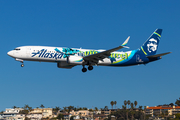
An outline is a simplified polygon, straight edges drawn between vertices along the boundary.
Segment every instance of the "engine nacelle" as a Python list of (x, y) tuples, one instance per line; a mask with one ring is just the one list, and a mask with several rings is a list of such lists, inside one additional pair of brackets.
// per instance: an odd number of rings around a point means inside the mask
[(82, 65), (83, 59), (81, 56), (69, 56), (67, 59), (67, 63), (75, 65)]
[(58, 62), (57, 65), (58, 68), (65, 68), (70, 69), (75, 66), (71, 65), (70, 65), (65, 61), (60, 61), (62, 62)]

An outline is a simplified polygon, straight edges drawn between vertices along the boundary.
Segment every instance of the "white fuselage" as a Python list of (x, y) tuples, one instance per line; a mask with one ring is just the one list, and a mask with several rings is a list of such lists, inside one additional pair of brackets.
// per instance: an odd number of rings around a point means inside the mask
[[(64, 51), (62, 50), (67, 48), (58, 47), (54, 47), (40, 46), (21, 46), (23, 47), (19, 47), (13, 50), (8, 52), (8, 55), (14, 58), (19, 61), (23, 61), (24, 60), (29, 61), (33, 61), (50, 62), (67, 62), (67, 56), (73, 56), (77, 58), (76, 61), (78, 60), (81, 61), (82, 57), (98, 53), (103, 51), (105, 50), (98, 50), (82, 49), (70, 48), (78, 51), (74, 53), (69, 53), (59, 52), (59, 51)], [(132, 51), (127, 52), (113, 52), (110, 57), (112, 57), (117, 60), (114, 61), (118, 61), (122, 59), (124, 59), (123, 60), (128, 58), (128, 54), (132, 53), (131, 52)], [(112, 61), (108, 58), (104, 58), (103, 60), (99, 60), (98, 65), (108, 65), (112, 64)], [(70, 64), (75, 65), (81, 65), (82, 62), (76, 62), (72, 63), (68, 63)], [(56, 50), (60, 50), (58, 51)]]

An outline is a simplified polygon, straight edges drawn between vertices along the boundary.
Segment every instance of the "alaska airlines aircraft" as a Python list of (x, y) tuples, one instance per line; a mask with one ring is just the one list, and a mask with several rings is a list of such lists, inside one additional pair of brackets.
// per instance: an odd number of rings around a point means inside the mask
[(37, 46), (26, 46), (18, 47), (13, 50), (9, 51), (7, 54), (12, 57), (15, 58), (16, 61), (20, 61), (22, 63), (21, 66), (22, 68), (24, 65), (24, 61), (30, 61), (49, 62), (53, 62), (57, 63), (57, 67), (62, 68), (67, 68), (69, 69), (77, 65), (83, 65), (82, 72), (86, 72), (87, 68), (84, 67), (88, 65), (88, 70), (93, 70), (93, 66), (95, 65), (104, 66), (129, 66), (134, 65), (145, 64), (161, 59), (161, 56), (171, 53), (169, 52), (160, 54), (156, 54), (160, 40), (162, 31), (162, 29), (156, 29), (153, 33), (140, 48), (135, 50), (124, 52), (114, 52), (116, 51), (123, 48), (127, 48), (127, 44), (130, 37), (128, 37), (122, 45), (118, 47), (108, 50), (94, 50), (90, 49), (72, 48), (57, 47)]

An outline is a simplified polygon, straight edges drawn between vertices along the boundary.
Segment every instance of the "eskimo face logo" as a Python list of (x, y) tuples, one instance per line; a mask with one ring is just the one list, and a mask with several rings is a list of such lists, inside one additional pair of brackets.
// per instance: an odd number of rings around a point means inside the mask
[(157, 49), (157, 40), (156, 40), (153, 38), (151, 38), (147, 44), (147, 48), (150, 53), (153, 52), (155, 52)]

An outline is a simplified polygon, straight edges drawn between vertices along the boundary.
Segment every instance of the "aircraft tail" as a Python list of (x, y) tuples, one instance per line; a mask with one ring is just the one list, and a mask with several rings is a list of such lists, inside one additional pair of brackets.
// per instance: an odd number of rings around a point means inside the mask
[(153, 33), (146, 41), (141, 47), (140, 49), (142, 50), (144, 54), (148, 56), (153, 55), (155, 55), (158, 48), (158, 46), (160, 41), (162, 30), (163, 29), (156, 29)]

